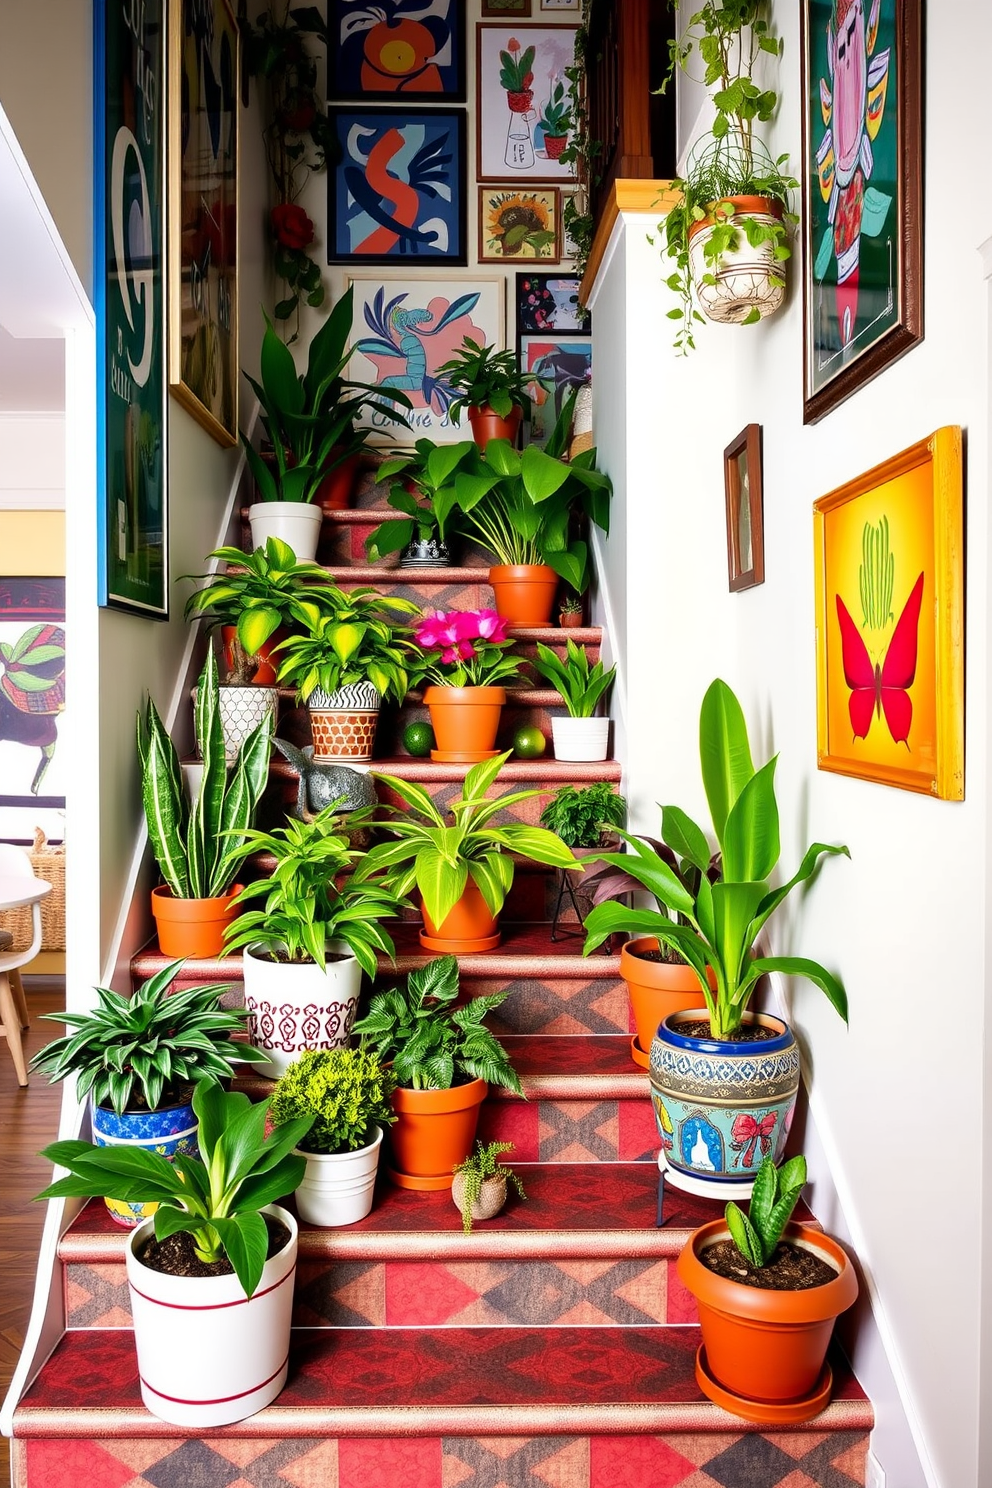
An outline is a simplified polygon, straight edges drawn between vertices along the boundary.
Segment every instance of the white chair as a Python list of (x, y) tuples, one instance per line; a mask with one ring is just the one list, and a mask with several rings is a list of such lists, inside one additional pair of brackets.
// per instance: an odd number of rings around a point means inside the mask
[[(28, 1086), (28, 1075), (22, 1047), (21, 1032), (29, 1027), (28, 1010), (19, 968), (32, 960), (40, 949), (42, 937), (40, 901), (52, 887), (36, 877), (30, 858), (24, 850), (13, 845), (0, 843), (0, 911), (30, 903), (32, 912), (32, 941), (27, 949), (16, 951), (12, 950), (13, 936), (8, 930), (0, 932), (0, 1031), (7, 1039), (20, 1086)], [(20, 881), (32, 880), (30, 886)]]

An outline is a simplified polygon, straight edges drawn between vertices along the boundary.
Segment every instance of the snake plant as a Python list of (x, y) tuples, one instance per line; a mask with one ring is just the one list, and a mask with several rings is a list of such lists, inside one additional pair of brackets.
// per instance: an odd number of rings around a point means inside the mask
[(739, 1253), (754, 1267), (762, 1268), (771, 1260), (807, 1180), (806, 1158), (801, 1155), (794, 1157), (777, 1168), (771, 1155), (764, 1157), (755, 1179), (748, 1214), (744, 1213), (735, 1202), (728, 1203), (725, 1210), (725, 1219)]
[(217, 662), (211, 648), (197, 686), (195, 709), (196, 735), (203, 763), (202, 784), (191, 809), (187, 801), (177, 751), (152, 700), (148, 699), (145, 717), (137, 716), (137, 742), (142, 774), (142, 800), (152, 849), (164, 881), (175, 897), (183, 900), (220, 897), (230, 889), (238, 862), (233, 855), (251, 826), (257, 805), (267, 782), (272, 730), (271, 714), (243, 742), (233, 767), (228, 773), (219, 705)]

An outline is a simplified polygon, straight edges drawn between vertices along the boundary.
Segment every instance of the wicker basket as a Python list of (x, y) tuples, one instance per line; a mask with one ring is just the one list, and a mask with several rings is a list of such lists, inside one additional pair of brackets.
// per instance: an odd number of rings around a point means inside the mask
[[(39, 828), (35, 828), (33, 848), (26, 850), (36, 877), (52, 884), (52, 892), (41, 901), (42, 940), (41, 951), (65, 952), (65, 857), (64, 844), (56, 846), (48, 844), (45, 833)], [(15, 950), (26, 950), (31, 944), (33, 924), (31, 907), (27, 906), (0, 914), (0, 927), (13, 933)]]

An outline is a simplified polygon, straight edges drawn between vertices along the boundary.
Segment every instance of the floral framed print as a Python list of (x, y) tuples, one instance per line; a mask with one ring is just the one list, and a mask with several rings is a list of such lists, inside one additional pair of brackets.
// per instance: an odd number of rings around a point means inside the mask
[(96, 0), (94, 6), (94, 221), (94, 286), (97, 350), (97, 400), (99, 603), (160, 619), (169, 616), (168, 555), (165, 283), (165, 0), (148, 0), (139, 8)]
[(465, 193), (466, 167), (465, 110), (449, 109), (408, 111), (354, 107), (328, 109), (330, 128), (338, 146), (336, 163), (329, 168), (328, 263), (422, 266), (438, 263), (464, 265), (467, 261)]
[(169, 384), (172, 394), (222, 446), (236, 445), (238, 428), (238, 141), (239, 31), (230, 0), (213, 0), (206, 4), (183, 0), (171, 7), (169, 49)]
[(456, 442), (466, 437), (465, 431), (453, 422), (448, 411), (457, 394), (439, 371), (468, 337), (482, 344), (503, 347), (505, 281), (502, 277), (457, 282), (417, 279), (388, 279), (373, 275), (353, 275), (346, 282), (355, 289), (349, 375), (357, 381), (376, 385), (381, 394), (393, 388), (405, 393), (414, 406), (406, 415), (411, 431), (408, 436), (382, 416), (365, 416), (358, 426), (371, 429), (373, 444), (410, 444), (426, 436), (439, 443)]
[(479, 186), (478, 190), (479, 258), (481, 262), (539, 261), (555, 265), (561, 258), (560, 193), (556, 188), (536, 188)]
[(516, 334), (547, 332), (590, 334), (592, 316), (579, 304), (580, 276), (572, 274), (549, 274), (527, 271), (516, 274)]
[(803, 0), (803, 174), (804, 423), (816, 422), (923, 338), (922, 55), (920, 0)]
[(964, 715), (963, 490), (961, 429), (948, 426), (814, 502), (818, 767), (951, 800), (964, 798)]
[(724, 465), (729, 587), (732, 593), (764, 583), (762, 463), (762, 430), (759, 424), (749, 424), (724, 450)]
[(477, 176), (480, 181), (524, 181), (551, 184), (575, 180), (572, 165), (561, 160), (573, 129), (567, 96), (566, 68), (573, 65), (576, 27), (564, 24), (518, 26), (482, 23), (477, 28)]
[(524, 425), (524, 443), (545, 447), (569, 393), (580, 388), (591, 378), (592, 344), (588, 338), (550, 334), (523, 334), (518, 339), (520, 368), (534, 377), (528, 389), (531, 401), (530, 417)]
[(463, 0), (376, 0), (375, 5), (362, 0), (329, 0), (327, 20), (328, 43), (329, 95), (336, 102), (370, 100), (386, 102), (465, 100), (465, 8)]

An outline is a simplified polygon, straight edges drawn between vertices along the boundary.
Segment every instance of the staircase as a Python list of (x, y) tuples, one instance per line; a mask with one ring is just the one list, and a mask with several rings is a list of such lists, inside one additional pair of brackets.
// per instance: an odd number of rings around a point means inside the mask
[[(583, 956), (577, 925), (551, 943), (551, 873), (522, 863), (503, 917), (503, 944), (492, 953), (460, 958), (463, 998), (509, 987), (511, 994), (489, 1024), (502, 1036), (529, 1099), (493, 1089), (482, 1109), (479, 1137), (509, 1140), (528, 1195), (466, 1237), (449, 1194), (400, 1191), (382, 1176), (369, 1218), (337, 1232), (301, 1227), (290, 1382), (274, 1404), (251, 1419), (203, 1438), (156, 1420), (140, 1403), (123, 1256), (125, 1237), (96, 1202), (84, 1209), (60, 1242), (68, 1330), (16, 1411), (13, 1462), (18, 1488), (287, 1488), (757, 1488), (846, 1488), (862, 1484), (872, 1409), (841, 1357), (834, 1358), (835, 1394), (829, 1409), (806, 1428), (758, 1429), (705, 1400), (693, 1377), (698, 1335), (693, 1302), (680, 1285), (673, 1263), (692, 1228), (718, 1214), (718, 1205), (668, 1190), (663, 1227), (657, 1226), (657, 1142), (646, 1077), (631, 1061), (628, 1005), (616, 955)], [(381, 514), (368, 481), (356, 509), (327, 517), (321, 557), (340, 584), (371, 583), (435, 609), (491, 604), (482, 555), (453, 570), (396, 570), (365, 565), (361, 543)], [(380, 725), (378, 769), (422, 782), (439, 801), (450, 799), (467, 768), (400, 756), (396, 742), (406, 722), (424, 712), (416, 696)], [(620, 765), (541, 761), (507, 763), (499, 785), (620, 782)], [(509, 694), (500, 742), (503, 748), (522, 720), (547, 724), (561, 700), (538, 688)], [(411, 923), (398, 925), (396, 965), (382, 968), (387, 982), (427, 960)], [(185, 965), (183, 981), (240, 980), (240, 957)], [(523, 655), (538, 641), (561, 647), (567, 635), (598, 648), (599, 630), (514, 632)], [(295, 797), (295, 776), (277, 759), (272, 766), (272, 798), (289, 805)], [(164, 960), (154, 943), (132, 962), (136, 981), (149, 976)], [(286, 708), (279, 731), (304, 743), (305, 720)], [(517, 808), (535, 822), (542, 800)]]

